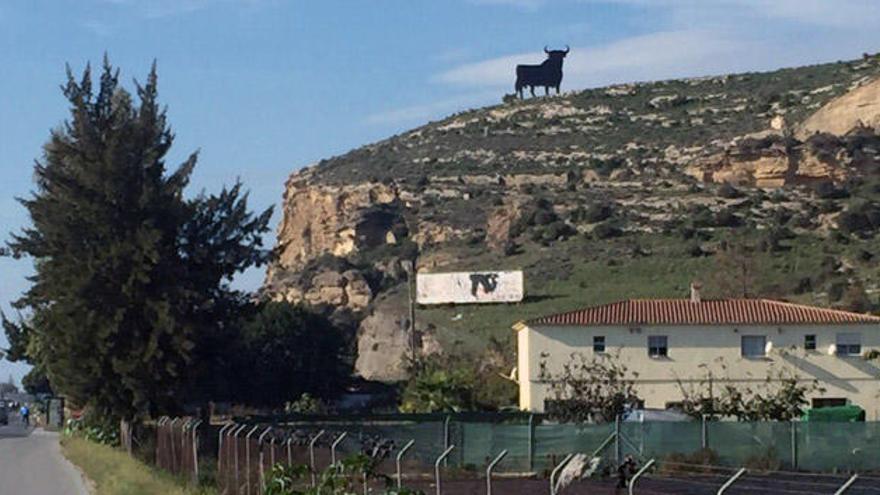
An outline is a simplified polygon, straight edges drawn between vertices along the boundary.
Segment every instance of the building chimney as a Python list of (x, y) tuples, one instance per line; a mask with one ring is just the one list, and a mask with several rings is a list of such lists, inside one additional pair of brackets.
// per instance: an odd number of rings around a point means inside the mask
[(690, 299), (692, 303), (700, 303), (701, 299), (700, 290), (702, 286), (699, 282), (693, 281), (690, 286)]

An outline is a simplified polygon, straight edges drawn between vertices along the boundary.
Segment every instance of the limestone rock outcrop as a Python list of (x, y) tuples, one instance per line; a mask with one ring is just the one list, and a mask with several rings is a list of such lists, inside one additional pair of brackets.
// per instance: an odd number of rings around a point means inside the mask
[(813, 184), (821, 182), (841, 182), (847, 179), (852, 172), (848, 166), (845, 157), (839, 156), (828, 157), (819, 155), (807, 147), (800, 147), (794, 150), (773, 149), (756, 156), (750, 156), (727, 152), (716, 154), (695, 162), (685, 168), (685, 173), (694, 177), (703, 182), (726, 183), (764, 188), (777, 188), (785, 186)]
[(524, 209), (526, 204), (531, 201), (527, 196), (521, 195), (514, 195), (506, 199), (503, 204), (492, 211), (487, 220), (487, 232), (486, 239), (488, 247), (497, 252), (503, 252), (508, 243), (512, 240), (514, 227), (523, 215)]
[(388, 242), (395, 222), (395, 205), (399, 199), (396, 186), (381, 183), (369, 182), (338, 186), (309, 183), (310, 169), (291, 175), (287, 183), (283, 203), (283, 219), (278, 230), (278, 238), (283, 242), (278, 262), (282, 267), (298, 267), (319, 256), (328, 253), (337, 256), (346, 256), (364, 247)]
[(815, 133), (827, 133), (837, 135), (843, 135), (855, 128), (861, 126), (865, 126), (878, 130), (880, 126), (880, 79), (875, 79), (848, 92), (832, 100), (823, 106), (797, 127), (796, 137), (803, 140)]
[[(357, 335), (358, 355), (355, 365), (355, 372), (364, 379), (386, 382), (400, 381), (407, 377), (406, 363), (411, 350), (408, 313), (404, 295), (401, 293), (389, 295), (377, 301), (370, 314), (361, 323)], [(424, 356), (441, 353), (442, 349), (439, 343), (430, 332), (418, 325), (416, 337), (416, 351), (420, 356)]]
[(274, 285), (266, 288), (272, 299), (297, 304), (304, 304), (312, 306), (330, 305), (336, 309), (348, 309), (355, 312), (361, 312), (367, 309), (372, 301), (374, 294), (363, 274), (357, 270), (347, 270), (341, 273), (333, 270), (326, 270), (318, 273), (308, 279), (297, 282), (290, 280), (277, 280)]

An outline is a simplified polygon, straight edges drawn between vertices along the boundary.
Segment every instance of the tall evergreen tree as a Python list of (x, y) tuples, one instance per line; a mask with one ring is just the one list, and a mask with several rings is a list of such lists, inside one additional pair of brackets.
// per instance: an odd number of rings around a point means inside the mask
[(247, 198), (238, 183), (216, 195), (201, 194), (190, 200), (183, 195), (198, 157), (195, 153), (169, 174), (163, 160), (175, 140), (158, 101), (155, 63), (144, 85), (137, 84), (137, 101), (119, 85), (119, 74), (105, 58), (98, 87), (94, 91), (89, 67), (78, 82), (69, 70), (63, 91), (70, 104), (71, 118), (52, 132), (41, 159), (35, 165), (35, 190), (29, 198), (19, 200), (29, 212), (32, 225), (13, 237), (8, 247), (16, 254), (32, 256), (35, 270), (31, 287), (14, 306), (29, 313), (28, 325), (18, 325), (17, 340), (26, 340), (27, 358), (44, 370), (55, 391), (108, 417), (135, 419), (175, 408), (179, 403), (177, 394), (185, 382), (200, 341), (209, 341), (212, 330), (223, 325), (244, 301), (244, 296), (228, 287), (234, 273), (265, 262), (270, 254), (261, 244), (272, 209), (255, 216), (247, 210)]

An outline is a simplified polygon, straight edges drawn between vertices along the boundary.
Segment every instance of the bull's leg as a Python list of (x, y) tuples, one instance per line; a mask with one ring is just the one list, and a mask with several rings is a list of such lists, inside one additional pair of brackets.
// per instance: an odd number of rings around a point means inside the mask
[(548, 86), (544, 86), (545, 92), (545, 96), (549, 96), (550, 92), (550, 87)]
[(535, 95), (535, 94), (534, 90), (535, 86), (529, 86), (530, 90), (530, 93), (533, 98)]
[(556, 85), (556, 94), (559, 95), (560, 93), (560, 85)]

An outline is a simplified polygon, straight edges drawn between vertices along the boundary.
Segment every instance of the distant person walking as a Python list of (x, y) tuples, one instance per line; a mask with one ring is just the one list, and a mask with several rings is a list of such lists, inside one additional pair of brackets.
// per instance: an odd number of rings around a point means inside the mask
[(629, 476), (636, 472), (636, 463), (631, 455), (626, 455), (624, 461), (618, 468), (618, 481), (617, 488), (626, 488), (627, 486)]
[(26, 405), (22, 405), (20, 410), (20, 414), (23, 422), (25, 426), (29, 426), (29, 413), (30, 413), (29, 409)]

